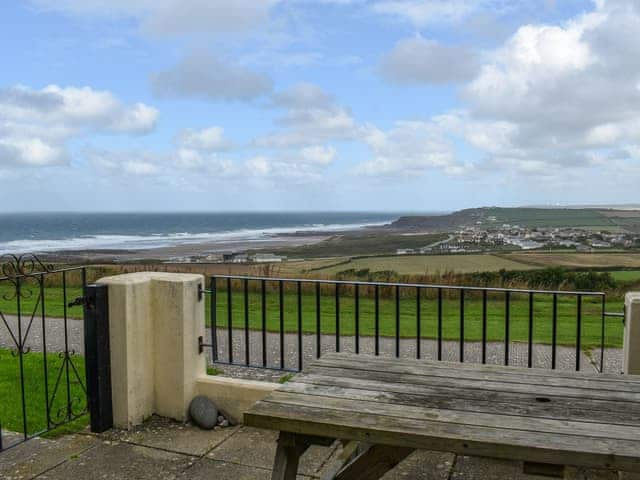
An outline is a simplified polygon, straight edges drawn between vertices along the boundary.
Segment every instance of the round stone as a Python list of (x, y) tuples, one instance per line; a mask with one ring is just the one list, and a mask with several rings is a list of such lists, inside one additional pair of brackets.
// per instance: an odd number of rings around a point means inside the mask
[(195, 397), (190, 404), (189, 410), (190, 416), (194, 423), (201, 428), (206, 429), (213, 429), (218, 422), (218, 410), (214, 403), (207, 397), (201, 395)]

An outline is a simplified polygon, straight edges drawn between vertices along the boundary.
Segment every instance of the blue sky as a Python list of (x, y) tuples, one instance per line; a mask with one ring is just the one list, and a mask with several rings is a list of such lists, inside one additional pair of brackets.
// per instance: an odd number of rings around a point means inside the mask
[(640, 5), (632, 0), (255, 0), (30, 0), (2, 5), (0, 51), (5, 64), (0, 73), (0, 211), (39, 210), (439, 210), (485, 205), (637, 203), (640, 153)]

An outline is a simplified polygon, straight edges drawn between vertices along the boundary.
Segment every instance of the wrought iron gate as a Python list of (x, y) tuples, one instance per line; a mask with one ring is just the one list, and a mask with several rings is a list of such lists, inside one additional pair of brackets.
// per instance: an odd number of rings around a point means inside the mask
[(34, 255), (5, 255), (0, 257), (0, 404), (5, 405), (0, 411), (0, 452), (31, 438), (72, 422), (84, 422), (88, 411), (84, 353), (83, 314), (82, 307), (87, 287), (87, 272), (85, 267), (57, 268), (42, 261)]

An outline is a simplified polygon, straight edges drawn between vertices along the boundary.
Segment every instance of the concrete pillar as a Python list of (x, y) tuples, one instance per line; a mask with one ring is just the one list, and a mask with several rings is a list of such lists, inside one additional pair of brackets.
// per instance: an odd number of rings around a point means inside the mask
[(96, 283), (108, 285), (109, 297), (112, 393), (114, 426), (126, 428), (140, 423), (154, 413), (179, 420), (186, 420), (189, 402), (196, 395), (197, 379), (206, 373), (206, 355), (198, 353), (198, 336), (204, 336), (204, 301), (198, 298), (198, 285), (204, 285), (204, 277), (200, 275), (147, 272), (142, 272), (103, 278)]
[(628, 292), (625, 297), (625, 320), (623, 350), (623, 373), (630, 374), (640, 375), (640, 292)]

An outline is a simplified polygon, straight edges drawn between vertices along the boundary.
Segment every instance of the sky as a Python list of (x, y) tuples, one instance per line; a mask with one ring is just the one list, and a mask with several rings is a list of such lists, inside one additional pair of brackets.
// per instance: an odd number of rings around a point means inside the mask
[(27, 0), (2, 3), (0, 24), (0, 212), (28, 211), (307, 210), (445, 211), (480, 205), (640, 204), (640, 2), (632, 0), (131, 0)]

